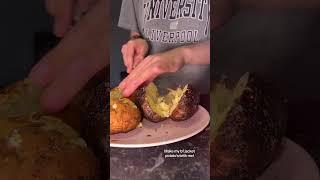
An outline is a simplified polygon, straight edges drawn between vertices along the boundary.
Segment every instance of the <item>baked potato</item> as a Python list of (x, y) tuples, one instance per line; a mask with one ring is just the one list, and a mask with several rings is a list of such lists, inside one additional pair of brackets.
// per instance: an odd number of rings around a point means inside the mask
[(119, 89), (116, 88), (111, 90), (110, 95), (110, 134), (125, 133), (130, 131), (136, 128), (139, 124), (141, 120), (141, 114), (139, 109), (138, 108), (130, 99), (122, 97), (121, 93)]
[(169, 118), (175, 121), (181, 121), (185, 120), (189, 118), (197, 111), (199, 103), (199, 94), (190, 85), (186, 85), (183, 87), (179, 87), (175, 90), (169, 89), (169, 93), (164, 96), (161, 96), (158, 91), (158, 89), (154, 83), (149, 83), (148, 85), (138, 90), (137, 95), (137, 101), (143, 112), (145, 118), (153, 122), (160, 122)]
[(0, 120), (0, 179), (21, 179), (28, 180), (39, 179), (43, 180), (60, 179), (77, 179), (80, 177), (87, 177), (90, 179), (98, 179), (100, 176), (98, 160), (87, 146), (84, 140), (69, 126), (64, 123), (59, 119), (53, 117), (34, 114), (29, 114), (29, 115), (6, 119), (2, 118)]
[(276, 89), (272, 85), (255, 74), (247, 73), (241, 77), (236, 86), (227, 87), (232, 84), (227, 78), (219, 82), (214, 82), (214, 88), (211, 94), (211, 113), (213, 118), (211, 124), (211, 141), (210, 145), (211, 169), (211, 173), (212, 179), (245, 179), (252, 180), (258, 177), (273, 160), (278, 153), (281, 147), (282, 138), (285, 133), (285, 127), (287, 116), (286, 101), (280, 96), (280, 92)]
[[(42, 110), (40, 106), (40, 97), (43, 90), (30, 82), (27, 78), (13, 83), (0, 90), (0, 117), (6, 118), (7, 117), (17, 117), (27, 115), (31, 113), (40, 112), (46, 114)], [(81, 133), (84, 121), (80, 113), (82, 110), (83, 103), (75, 103), (73, 100), (65, 109), (59, 112), (50, 115), (58, 118), (62, 120), (69, 125), (78, 132)]]
[[(45, 115), (51, 118), (61, 119), (65, 124), (62, 126), (69, 126), (73, 129), (69, 131), (75, 131), (81, 135), (88, 147), (88, 151), (93, 150), (96, 156), (100, 157), (99, 160), (108, 162), (110, 161), (103, 157), (107, 157), (105, 153), (106, 146), (100, 147), (105, 143), (107, 135), (109, 122), (107, 124), (107, 113), (109, 113), (109, 92), (107, 83), (96, 80), (94, 82), (90, 81), (86, 87), (80, 91), (77, 95), (64, 110), (53, 114), (47, 114), (41, 110), (39, 101), (42, 89), (32, 84), (29, 80), (25, 79), (11, 84), (0, 91), (0, 119), (14, 119), (24, 117), (34, 113), (38, 114)], [(36, 138), (35, 142), (35, 146), (43, 146)], [(61, 163), (68, 164), (67, 159), (66, 162), (59, 160)], [(100, 179), (100, 174), (95, 177), (95, 179)], [(82, 173), (77, 173), (81, 176), (82, 176)], [(100, 169), (97, 166), (97, 171)], [(96, 166), (92, 167), (96, 169)], [(52, 178), (56, 178), (53, 175)], [(91, 179), (91, 177), (85, 176)], [(109, 177), (108, 175), (103, 177)]]
[(31, 84), (30, 80), (25, 79), (14, 83), (0, 90), (0, 117), (7, 117), (20, 116), (28, 114), (34, 112), (39, 112), (41, 111), (40, 104), (40, 97), (42, 90), (41, 88)]

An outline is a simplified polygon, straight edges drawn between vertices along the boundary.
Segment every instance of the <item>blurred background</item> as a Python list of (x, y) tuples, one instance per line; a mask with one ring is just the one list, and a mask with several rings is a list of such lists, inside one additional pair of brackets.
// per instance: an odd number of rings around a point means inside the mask
[(121, 51), (122, 45), (126, 43), (129, 39), (130, 34), (129, 31), (124, 30), (118, 27), (118, 23), (120, 12), (122, 1), (123, 0), (112, 1), (112, 7), (111, 11), (112, 15), (112, 27), (111, 36), (110, 63), (110, 86), (113, 87), (117, 86), (121, 81), (121, 77), (126, 75), (126, 69), (123, 63), (123, 61)]
[(51, 20), (47, 14), (44, 7), (44, 0), (24, 1), (14, 1), (4, 0), (0, 8), (0, 19), (1, 23), (0, 34), (1, 38), (0, 49), (0, 86), (3, 86), (14, 81), (19, 80), (25, 77), (44, 51), (55, 44), (57, 40), (50, 32), (51, 30)]
[(215, 32), (214, 36), (213, 51), (214, 61), (211, 65), (215, 73), (228, 75), (231, 79), (236, 80), (244, 73), (248, 71), (258, 73), (268, 80), (272, 80), (276, 85), (280, 87), (284, 95), (288, 97), (289, 105), (289, 115), (287, 136), (294, 141), (306, 149), (316, 161), (320, 167), (320, 138), (320, 133), (318, 129), (320, 126), (319, 118), (320, 100), (320, 37), (320, 14), (315, 10), (287, 10), (281, 9), (277, 11), (253, 11), (240, 13), (236, 15), (222, 28)]

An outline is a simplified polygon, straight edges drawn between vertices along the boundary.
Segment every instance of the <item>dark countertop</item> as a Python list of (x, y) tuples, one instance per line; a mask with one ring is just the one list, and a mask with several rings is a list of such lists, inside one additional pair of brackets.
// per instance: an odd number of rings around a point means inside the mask
[[(110, 153), (110, 180), (156, 180), (160, 179), (177, 180), (182, 180), (186, 179), (191, 180), (209, 180), (210, 176), (209, 146), (209, 126), (204, 131), (186, 140), (171, 144), (155, 147), (130, 149), (120, 148), (111, 148)], [(195, 150), (194, 157), (176, 158), (165, 157), (164, 149), (171, 150), (179, 150), (183, 149), (190, 150)]]

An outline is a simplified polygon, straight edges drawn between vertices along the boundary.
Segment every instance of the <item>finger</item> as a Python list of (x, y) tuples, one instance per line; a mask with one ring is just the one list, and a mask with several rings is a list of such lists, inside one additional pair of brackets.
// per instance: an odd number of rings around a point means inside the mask
[(124, 63), (125, 66), (127, 66), (126, 55), (127, 47), (126, 43), (124, 46), (123, 44), (121, 51)]
[(98, 2), (100, 0), (87, 0), (89, 5), (89, 8)]
[[(138, 87), (139, 86), (145, 81), (150, 79), (152, 76), (153, 73), (156, 77), (158, 75), (151, 71), (150, 66), (151, 68), (153, 63), (152, 58), (152, 56), (150, 56), (146, 58), (137, 66), (137, 68), (132, 71), (120, 84), (119, 87), (123, 92), (127, 90), (125, 89), (132, 89), (132, 87)], [(134, 91), (130, 90), (129, 91), (129, 92), (125, 93), (126, 95), (128, 94), (130, 94)], [(136, 80), (138, 79), (142, 79), (142, 82)], [(137, 85), (133, 85), (133, 86), (131, 85), (134, 84), (137, 83)], [(145, 78), (144, 80), (144, 76), (148, 76)]]
[(55, 7), (54, 3), (55, 5), (55, 0), (45, 0), (45, 6), (48, 13), (49, 14), (52, 16), (54, 16), (55, 12)]
[[(131, 79), (126, 86), (126, 87), (122, 92), (125, 97), (129, 97), (134, 92), (144, 83), (148, 81), (149, 82), (155, 79), (160, 73), (160, 71), (149, 70), (151, 69), (149, 68), (148, 68), (143, 71), (144, 72), (137, 74), (136, 72), (131, 78)], [(135, 71), (134, 69), (133, 71)]]
[(143, 56), (138, 56), (134, 57), (133, 65), (133, 69), (137, 67), (142, 61), (144, 59)]
[(33, 83), (38, 85), (42, 87), (46, 87), (49, 83), (53, 81), (56, 76), (65, 68), (63, 67), (67, 67), (76, 57), (70, 55), (70, 50), (72, 50), (72, 48), (65, 48), (65, 46), (62, 41), (58, 46), (57, 46), (46, 54), (31, 70), (28, 76), (28, 77)]
[(73, 0), (61, 1), (60, 0), (55, 2), (58, 3), (53, 6), (55, 6), (53, 15), (54, 17), (54, 34), (59, 37), (63, 37), (67, 31), (68, 31), (72, 24), (74, 7), (74, 2)]
[(78, 8), (81, 13), (82, 11), (82, 13), (87, 11), (89, 9), (90, 1), (88, 0), (77, 0), (77, 8)]
[(77, 0), (76, 6), (74, 11), (73, 18), (77, 23), (87, 11), (88, 12), (90, 8), (94, 3), (94, 2), (98, 0)]
[(77, 2), (77, 6), (78, 6), (80, 11), (85, 12), (89, 10), (91, 6), (92, 7), (98, 0), (78, 0)]
[(35, 84), (42, 87), (46, 87), (54, 78), (58, 68), (57, 65), (59, 64), (55, 61), (52, 61), (52, 59), (49, 54), (48, 55), (41, 59), (40, 62), (35, 65), (31, 70), (28, 76), (29, 79)]
[(128, 43), (127, 46), (126, 57), (127, 69), (127, 73), (130, 73), (132, 69), (133, 64), (134, 48), (133, 44), (132, 43)]
[(141, 45), (139, 49), (137, 49), (137, 52), (136, 52), (138, 56), (140, 56), (145, 57), (148, 51), (148, 47), (143, 45), (142, 46)]
[[(94, 76), (96, 72), (100, 71), (103, 67), (99, 65), (89, 65), (88, 67), (88, 63), (85, 59), (80, 61), (75, 61), (62, 71), (56, 78), (45, 90), (41, 98), (41, 104), (45, 111), (51, 113), (59, 111), (63, 109), (72, 99), (77, 93), (79, 91), (85, 86), (86, 82)], [(81, 73), (78, 72), (81, 71)]]
[(147, 59), (150, 59), (150, 57), (148, 57), (144, 59), (134, 70), (134, 71), (131, 72), (125, 79), (121, 81), (118, 87), (122, 90), (124, 90), (126, 88), (127, 84), (127, 82), (129, 82), (136, 72), (139, 72), (143, 70), (143, 68), (147, 66), (150, 61)]

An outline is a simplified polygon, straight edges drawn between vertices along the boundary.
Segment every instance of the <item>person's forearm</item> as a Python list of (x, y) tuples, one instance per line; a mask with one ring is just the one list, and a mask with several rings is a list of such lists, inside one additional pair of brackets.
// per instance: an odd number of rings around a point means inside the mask
[(210, 41), (208, 40), (203, 42), (187, 46), (180, 47), (184, 56), (184, 60), (186, 64), (210, 64)]

